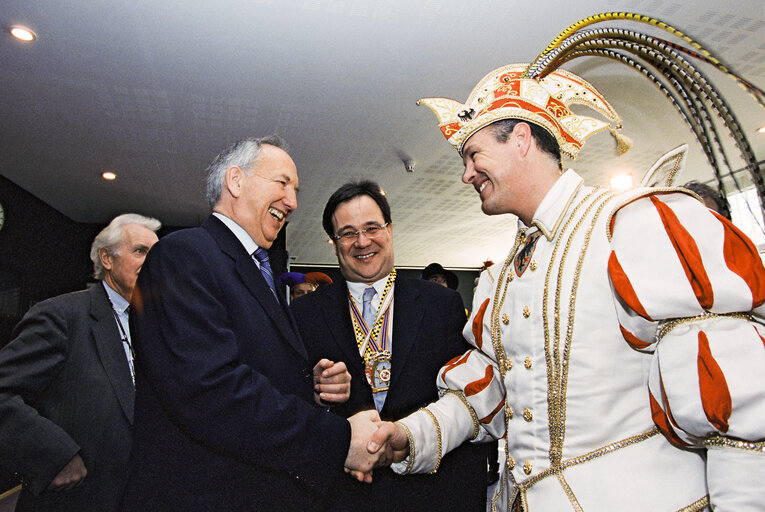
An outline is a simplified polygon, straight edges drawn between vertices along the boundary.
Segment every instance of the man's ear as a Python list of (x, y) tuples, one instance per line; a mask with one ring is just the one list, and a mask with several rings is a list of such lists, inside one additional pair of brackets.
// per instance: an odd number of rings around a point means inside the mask
[(226, 188), (232, 197), (237, 198), (242, 194), (242, 184), (244, 172), (240, 167), (234, 165), (227, 168), (225, 176), (225, 182)]
[(112, 269), (112, 257), (106, 248), (103, 247), (98, 250), (98, 256), (101, 264), (103, 268), (109, 271)]
[(533, 138), (531, 133), (531, 129), (528, 123), (524, 122), (520, 122), (513, 127), (513, 140), (522, 157), (528, 153)]

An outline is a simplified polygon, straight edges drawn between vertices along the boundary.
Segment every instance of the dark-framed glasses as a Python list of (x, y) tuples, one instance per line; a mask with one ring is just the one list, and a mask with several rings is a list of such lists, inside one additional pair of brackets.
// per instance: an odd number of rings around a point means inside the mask
[(337, 241), (344, 243), (351, 243), (356, 241), (361, 234), (365, 234), (369, 238), (374, 238), (382, 233), (382, 231), (390, 224), (387, 222), (382, 225), (374, 224), (360, 230), (347, 230), (337, 235), (333, 235), (332, 238)]

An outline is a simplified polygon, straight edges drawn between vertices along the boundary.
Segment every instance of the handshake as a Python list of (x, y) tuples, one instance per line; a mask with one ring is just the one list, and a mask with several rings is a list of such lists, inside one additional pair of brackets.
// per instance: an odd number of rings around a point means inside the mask
[(359, 412), (348, 418), (351, 428), (351, 442), (345, 462), (345, 471), (358, 480), (368, 483), (372, 482), (373, 468), (387, 466), (394, 462), (401, 462), (409, 453), (408, 439), (404, 430), (401, 426), (391, 422), (382, 422), (376, 410), (368, 410)]

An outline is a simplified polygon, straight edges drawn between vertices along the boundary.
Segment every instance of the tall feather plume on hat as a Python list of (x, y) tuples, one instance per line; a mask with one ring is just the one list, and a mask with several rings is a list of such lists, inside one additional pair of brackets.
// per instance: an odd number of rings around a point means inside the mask
[[(709, 64), (733, 79), (761, 105), (765, 108), (765, 95), (763, 91), (736, 73), (693, 38), (665, 22), (648, 16), (625, 12), (607, 12), (582, 19), (561, 32), (529, 66), (524, 74), (524, 78), (542, 78), (564, 63), (580, 57), (601, 56), (626, 64), (651, 80), (668, 99), (689, 127), (702, 148), (714, 172), (719, 191), (724, 192), (722, 166), (732, 178), (735, 185), (739, 187), (731, 168), (727, 154), (721, 141), (721, 134), (713, 121), (717, 117), (740, 153), (758, 194), (761, 206), (765, 206), (765, 186), (758, 162), (745, 133), (728, 104), (718, 90), (694, 64), (694, 60)], [(660, 29), (680, 40), (681, 44), (636, 31), (619, 28), (584, 29), (590, 25), (610, 20), (625, 20), (647, 24)], [(729, 206), (726, 201), (724, 207), (729, 216)]]
[[(568, 97), (554, 92), (562, 86), (547, 84), (551, 80), (556, 81), (563, 72), (558, 67), (579, 57), (601, 56), (625, 64), (647, 77), (668, 99), (692, 131), (713, 169), (718, 188), (724, 198), (723, 171), (731, 177), (735, 186), (739, 188), (721, 140), (722, 135), (713, 121), (717, 118), (740, 152), (758, 195), (761, 206), (765, 206), (765, 187), (758, 163), (743, 129), (719, 91), (693, 63), (697, 61), (706, 63), (732, 78), (761, 105), (765, 107), (765, 95), (763, 91), (736, 73), (694, 39), (678, 29), (662, 21), (648, 16), (626, 12), (607, 12), (585, 18), (573, 24), (560, 33), (536, 59), (510, 81), (519, 84), (517, 96), (527, 99), (522, 90), (535, 82), (551, 93), (551, 98), (560, 100), (565, 108), (573, 102), (588, 105), (607, 117), (616, 126), (610, 126), (592, 118), (577, 115), (567, 120), (565, 115), (556, 117), (569, 122), (560, 128), (540, 123), (558, 139), (562, 152), (575, 157), (585, 138), (607, 127), (617, 139), (618, 148), (624, 149), (630, 146), (617, 131), (621, 122), (611, 106), (588, 83), (576, 77), (582, 85), (572, 87), (568, 84)], [(505, 68), (491, 73), (476, 87), (465, 105), (441, 98), (426, 98), (419, 101), (430, 107), (439, 116), (441, 131), (461, 153), (462, 145), (472, 133), (493, 121), (490, 115), (481, 120), (482, 116), (494, 111), (493, 117), (502, 118), (492, 103), (497, 97), (495, 91), (479, 90), (482, 83)], [(623, 20), (647, 24), (662, 30), (680, 41), (676, 43), (651, 35), (622, 28), (585, 28), (593, 24), (613, 20)], [(544, 116), (524, 114), (516, 115), (507, 108), (504, 117), (516, 117), (537, 122), (555, 109), (537, 101), (534, 106), (547, 110)], [(582, 137), (567, 146), (568, 127), (588, 126), (600, 123), (590, 131), (579, 131)], [(725, 209), (729, 215), (729, 207), (726, 200)], [(456, 116), (449, 115), (449, 110), (456, 112)], [(518, 105), (519, 112), (526, 105)]]

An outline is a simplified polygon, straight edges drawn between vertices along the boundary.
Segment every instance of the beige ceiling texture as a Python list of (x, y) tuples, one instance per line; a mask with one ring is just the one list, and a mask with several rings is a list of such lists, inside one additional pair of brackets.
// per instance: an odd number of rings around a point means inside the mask
[[(491, 70), (508, 63), (530, 61), (564, 28), (589, 14), (622, 9), (661, 18), (700, 40), (756, 86), (765, 87), (765, 11), (763, 0), (695, 0), (691, 1), (617, 0), (456, 1), (278, 0), (46, 0), (3, 0), (0, 15), (0, 173), (74, 220), (105, 223), (112, 215), (131, 210), (158, 217), (167, 225), (196, 225), (208, 215), (203, 196), (203, 169), (218, 151), (238, 138), (276, 133), (288, 139), (300, 174), (299, 210), (291, 217), (286, 240), (294, 264), (329, 264), (335, 261), (319, 222), (324, 203), (335, 188), (352, 178), (374, 178), (384, 187), (393, 208), (396, 265), (419, 267), (436, 260), (450, 268), (476, 268), (485, 258), (500, 259), (512, 243), (515, 220), (512, 216), (483, 216), (476, 192), (461, 183), (462, 162), (441, 136), (431, 111), (414, 103), (423, 96), (442, 96), (464, 101), (476, 82)], [(590, 185), (606, 185), (611, 174), (630, 171), (636, 182), (662, 153), (686, 141), (691, 147), (687, 168), (679, 180), (712, 180), (712, 172), (690, 132), (660, 92), (637, 72), (603, 59), (581, 59), (566, 66), (598, 87), (624, 117), (624, 133), (634, 139), (634, 149), (621, 158), (614, 157), (614, 142), (606, 133), (591, 137), (576, 161), (563, 162), (579, 171)], [(731, 104), (761, 161), (765, 156), (765, 136), (755, 133), (765, 122), (765, 110), (726, 77), (707, 66), (701, 66)], [(28, 25), (38, 33), (38, 41), (27, 45), (12, 39), (4, 28), (17, 23)], [(643, 24), (603, 23), (661, 34)], [(114, 183), (99, 178), (104, 169), (119, 173)], [(400, 155), (414, 160), (414, 172), (406, 173)], [(733, 168), (742, 167), (741, 159), (733, 158)]]

